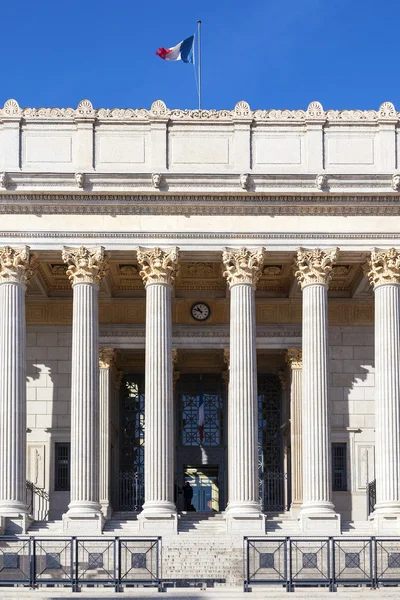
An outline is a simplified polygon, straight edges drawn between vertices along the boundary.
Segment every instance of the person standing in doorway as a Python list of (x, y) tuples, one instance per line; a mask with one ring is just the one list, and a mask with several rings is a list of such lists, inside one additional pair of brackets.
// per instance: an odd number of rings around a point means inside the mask
[(191, 509), (192, 500), (193, 496), (193, 489), (188, 481), (185, 481), (183, 488), (184, 506), (184, 510), (186, 511), (190, 511)]

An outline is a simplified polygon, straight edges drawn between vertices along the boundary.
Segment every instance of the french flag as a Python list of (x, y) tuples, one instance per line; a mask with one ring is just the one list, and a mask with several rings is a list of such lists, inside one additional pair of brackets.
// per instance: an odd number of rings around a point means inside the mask
[(176, 61), (181, 60), (185, 63), (194, 63), (194, 55), (193, 51), (194, 45), (194, 35), (193, 35), (171, 48), (167, 48), (161, 47), (156, 52), (157, 55), (164, 60), (169, 61)]

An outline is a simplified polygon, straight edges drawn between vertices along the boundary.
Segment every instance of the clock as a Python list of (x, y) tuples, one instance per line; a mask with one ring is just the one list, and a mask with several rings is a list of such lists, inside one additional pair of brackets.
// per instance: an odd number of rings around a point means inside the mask
[(211, 312), (209, 306), (206, 304), (201, 302), (197, 302), (199, 303), (194, 304), (191, 309), (191, 314), (194, 319), (200, 321), (204, 321), (209, 317)]

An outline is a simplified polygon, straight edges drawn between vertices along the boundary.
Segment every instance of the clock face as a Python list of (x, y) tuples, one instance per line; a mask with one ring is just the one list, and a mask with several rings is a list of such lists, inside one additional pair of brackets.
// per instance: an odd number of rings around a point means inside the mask
[(207, 304), (198, 302), (200, 303), (198, 303), (194, 304), (191, 309), (191, 314), (193, 318), (199, 321), (203, 321), (207, 319), (210, 315), (210, 309)]

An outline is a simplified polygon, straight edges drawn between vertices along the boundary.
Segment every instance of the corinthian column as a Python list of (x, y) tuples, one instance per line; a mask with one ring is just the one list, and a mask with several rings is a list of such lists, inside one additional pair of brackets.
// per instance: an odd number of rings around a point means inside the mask
[(375, 433), (376, 439), (376, 505), (371, 517), (378, 530), (389, 532), (395, 531), (399, 532), (400, 526), (400, 361), (400, 252), (393, 248), (387, 251), (373, 250), (367, 269), (368, 276), (375, 292), (375, 384), (376, 396), (375, 401), (376, 411), (375, 415), (376, 421)]
[(72, 348), (71, 401), (71, 492), (68, 512), (63, 516), (64, 530), (71, 533), (94, 532), (101, 532), (103, 520), (99, 502), (99, 335), (98, 312), (98, 293), (101, 280), (107, 273), (108, 267), (104, 254), (104, 248), (64, 248), (62, 255), (63, 261), (68, 264), (67, 274), (73, 287), (73, 325)]
[(230, 317), (230, 368), (228, 410), (228, 504), (226, 512), (228, 529), (240, 529), (264, 531), (264, 518), (261, 512), (258, 481), (258, 424), (257, 391), (256, 330), (255, 307), (255, 289), (262, 270), (264, 259), (264, 249), (252, 251), (245, 248), (234, 250), (226, 248), (223, 253), (224, 275), (227, 279), (231, 294)]
[(146, 288), (146, 350), (145, 383), (145, 501), (140, 518), (140, 527), (144, 530), (154, 529), (176, 531), (177, 526), (176, 509), (174, 501), (174, 446), (173, 431), (174, 427), (173, 402), (173, 372), (171, 295), (178, 264), (178, 248), (163, 250), (159, 248), (149, 249), (139, 248), (137, 252), (138, 262), (141, 268), (140, 274)]
[(36, 259), (30, 256), (28, 247), (12, 248), (7, 246), (0, 249), (0, 517), (5, 517), (22, 520), (24, 530), (27, 523), (28, 507), (26, 503), (26, 371), (25, 354), (26, 340), (25, 295), (27, 282), (36, 269), (37, 264)]
[(113, 393), (112, 370), (115, 363), (116, 353), (115, 348), (100, 348), (99, 353), (99, 365), (100, 369), (99, 390), (99, 398), (100, 404), (99, 411), (100, 442), (99, 449), (100, 459), (99, 482), (99, 494), (101, 509), (104, 517), (107, 519), (111, 518), (112, 511), (110, 499), (110, 403)]
[(328, 317), (327, 310), (328, 302), (327, 293), (333, 265), (338, 258), (338, 249), (330, 251), (298, 249), (296, 265), (297, 269), (295, 274), (303, 291), (303, 322), (302, 345), (303, 367), (302, 419), (303, 435), (303, 504), (299, 515), (301, 528), (306, 532), (318, 532), (322, 531), (336, 533), (340, 533), (340, 516), (336, 514), (332, 501), (330, 432), (328, 402)]
[(299, 348), (288, 348), (286, 356), (286, 360), (290, 367), (291, 371), (290, 396), (290, 420), (291, 442), (291, 486), (292, 496), (291, 511), (293, 516), (297, 516), (303, 501), (303, 485), (302, 478), (303, 474), (302, 457), (302, 356), (302, 350)]

